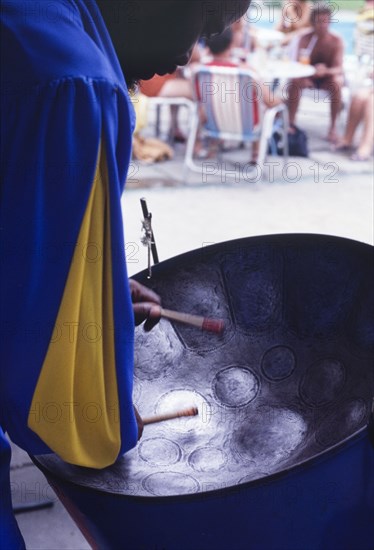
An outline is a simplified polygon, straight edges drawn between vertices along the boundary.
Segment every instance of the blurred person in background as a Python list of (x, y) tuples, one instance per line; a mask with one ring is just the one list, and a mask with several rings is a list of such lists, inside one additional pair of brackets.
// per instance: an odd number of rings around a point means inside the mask
[(365, 4), (360, 11), (357, 17), (355, 31), (354, 35), (355, 39), (355, 54), (360, 58), (367, 56), (372, 61), (374, 54), (374, 0), (365, 0)]
[(282, 7), (280, 20), (278, 22), (275, 29), (285, 34), (283, 45), (289, 44), (294, 38), (303, 34), (311, 30), (311, 16), (313, 4), (310, 0), (284, 0)]
[[(374, 92), (373, 87), (369, 88), (364, 88), (356, 92), (352, 99), (348, 115), (345, 133), (335, 150), (338, 152), (345, 152), (352, 153), (351, 160), (360, 162), (369, 160), (373, 151), (374, 137)], [(358, 146), (354, 153), (354, 139), (357, 131), (360, 126), (362, 127), (362, 134), (360, 138)]]
[(338, 138), (336, 128), (337, 118), (342, 106), (342, 89), (344, 81), (343, 66), (344, 43), (340, 37), (329, 30), (331, 18), (331, 10), (326, 4), (316, 4), (313, 9), (311, 21), (314, 29), (300, 37), (298, 48), (299, 56), (302, 51), (305, 56), (307, 51), (309, 63), (314, 66), (316, 71), (314, 75), (310, 77), (291, 80), (288, 90), (288, 104), (290, 120), (290, 130), (292, 134), (303, 88), (319, 89), (328, 91), (330, 95), (330, 124), (327, 140), (335, 144)]
[[(275, 95), (269, 86), (265, 86), (257, 73), (251, 66), (247, 57), (245, 63), (236, 57), (235, 36), (232, 27), (226, 29), (223, 33), (206, 41), (206, 45), (209, 59), (204, 65), (212, 67), (225, 67), (249, 69), (253, 78), (252, 98), (251, 99), (253, 111), (253, 121), (255, 127), (260, 123), (260, 111), (261, 107), (270, 108), (281, 103), (281, 99)], [(250, 162), (252, 164), (256, 164), (258, 154), (259, 142), (255, 140), (252, 144), (252, 156)]]
[[(150, 80), (140, 81), (139, 86), (140, 92), (148, 97), (181, 98), (193, 99), (192, 85), (190, 75), (182, 69), (178, 69), (173, 74), (160, 76), (156, 75)], [(171, 140), (177, 143), (184, 143), (186, 138), (179, 126), (178, 118), (180, 109), (178, 105), (170, 105), (171, 124), (170, 133)], [(193, 48), (188, 66), (193, 68), (193, 65), (199, 63), (201, 58), (200, 46), (197, 42)]]
[(251, 23), (245, 19), (247, 18), (242, 18), (239, 20), (230, 27), (233, 33), (233, 42), (232, 46), (234, 51), (234, 55), (244, 62), (246, 61), (248, 55), (256, 50), (257, 46), (256, 32), (251, 28)]

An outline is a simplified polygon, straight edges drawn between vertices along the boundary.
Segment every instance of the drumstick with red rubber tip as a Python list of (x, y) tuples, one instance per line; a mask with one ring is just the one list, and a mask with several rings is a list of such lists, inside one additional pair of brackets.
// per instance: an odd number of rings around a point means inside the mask
[(224, 324), (223, 320), (217, 319), (213, 319), (195, 315), (184, 313), (162, 308), (160, 306), (159, 311), (160, 316), (171, 321), (175, 321), (199, 328), (204, 331), (211, 332), (218, 334), (222, 333), (224, 329)]
[(146, 425), (174, 419), (182, 417), (189, 417), (198, 415), (198, 407), (192, 407), (187, 409), (186, 409), (172, 413), (163, 414), (159, 415), (156, 415), (152, 417), (143, 418), (143, 424)]

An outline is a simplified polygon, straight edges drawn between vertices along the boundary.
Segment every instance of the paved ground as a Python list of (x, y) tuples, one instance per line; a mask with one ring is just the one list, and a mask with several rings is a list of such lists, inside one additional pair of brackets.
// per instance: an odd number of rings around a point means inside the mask
[[(309, 159), (291, 159), (288, 167), (276, 166), (274, 176), (266, 181), (250, 181), (244, 178), (224, 181), (217, 163), (217, 174), (204, 180), (201, 174), (190, 174), (187, 181), (183, 174), (183, 149), (178, 149), (174, 161), (152, 166), (133, 165), (130, 181), (123, 199), (127, 247), (126, 252), (130, 275), (146, 268), (146, 249), (140, 244), (141, 220), (140, 197), (144, 196), (153, 215), (153, 223), (160, 260), (209, 244), (241, 237), (264, 234), (296, 232), (321, 233), (341, 236), (372, 244), (374, 240), (373, 221), (373, 162), (355, 164), (342, 156), (332, 153), (326, 141), (328, 105), (306, 102), (303, 106), (298, 124), (309, 133), (311, 154)], [(42, 510), (18, 514), (17, 518), (29, 550), (82, 550), (89, 547), (58, 501), (42, 476), (23, 452), (15, 448), (11, 471), (15, 504), (38, 503), (46, 499), (53, 500), (53, 506)], [(246, 163), (248, 151), (234, 152), (234, 161)], [(222, 162), (229, 162), (228, 153)], [(280, 162), (277, 157), (270, 162)]]
[[(239, 150), (224, 154), (220, 162), (215, 159), (207, 161), (201, 173), (186, 172), (183, 167), (184, 148), (179, 146), (173, 160), (150, 166), (133, 163), (131, 177), (123, 198), (127, 258), (130, 275), (146, 267), (146, 249), (140, 244), (141, 220), (140, 197), (146, 197), (149, 210), (153, 213), (153, 226), (159, 254), (161, 260), (207, 244), (242, 237), (272, 233), (304, 232), (337, 235), (369, 243), (374, 242), (373, 225), (373, 159), (363, 163), (354, 163), (346, 156), (335, 153), (324, 138), (327, 133), (329, 105), (325, 103), (315, 103), (308, 97), (302, 101), (298, 124), (308, 132), (310, 152), (309, 159), (291, 157), (285, 165), (281, 157), (269, 157), (262, 172), (254, 170), (254, 180), (249, 172), (238, 168), (238, 162), (244, 167), (249, 157), (249, 150)], [(234, 171), (234, 178), (225, 177), (222, 170), (224, 166), (230, 166)], [(339, 127), (344, 128), (345, 118), (343, 114)]]

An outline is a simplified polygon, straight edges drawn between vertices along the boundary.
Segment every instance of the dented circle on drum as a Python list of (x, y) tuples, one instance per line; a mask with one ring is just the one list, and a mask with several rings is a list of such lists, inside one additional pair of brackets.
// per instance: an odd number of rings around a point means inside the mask
[(214, 393), (218, 401), (223, 405), (230, 407), (241, 407), (246, 405), (255, 399), (258, 393), (260, 384), (257, 376), (248, 368), (241, 366), (231, 366), (223, 369), (218, 372), (215, 377), (212, 384)]
[(295, 354), (289, 346), (279, 345), (268, 349), (263, 356), (261, 364), (262, 370), (265, 376), (270, 379), (275, 381), (284, 379), (292, 374), (296, 366), (296, 359)]
[(142, 440), (138, 448), (138, 452), (141, 459), (150, 464), (156, 466), (164, 466), (177, 463), (181, 459), (182, 453), (180, 447), (177, 443), (169, 439), (162, 437), (155, 437)]

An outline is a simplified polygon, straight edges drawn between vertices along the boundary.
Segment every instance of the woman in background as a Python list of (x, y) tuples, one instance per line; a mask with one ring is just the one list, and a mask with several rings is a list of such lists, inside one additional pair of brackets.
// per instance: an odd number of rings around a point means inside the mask
[(287, 45), (296, 37), (310, 30), (311, 24), (312, 3), (308, 0), (294, 0), (290, 3), (289, 0), (285, 0), (282, 7), (281, 18), (276, 26), (276, 30), (283, 32), (286, 35), (283, 41), (283, 45)]
[(359, 126), (362, 125), (362, 135), (358, 146), (355, 152), (351, 155), (351, 160), (356, 161), (368, 161), (373, 151), (374, 133), (374, 91), (372, 87), (370, 88), (364, 88), (360, 90), (354, 95), (352, 99), (348, 116), (345, 134), (336, 149), (337, 152), (353, 152), (354, 148), (353, 143), (354, 137)]

